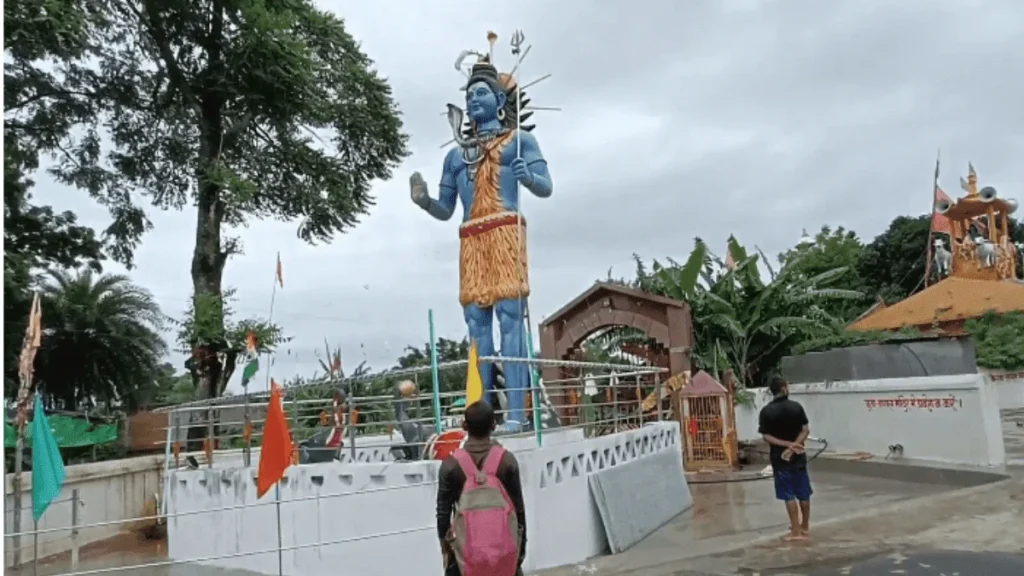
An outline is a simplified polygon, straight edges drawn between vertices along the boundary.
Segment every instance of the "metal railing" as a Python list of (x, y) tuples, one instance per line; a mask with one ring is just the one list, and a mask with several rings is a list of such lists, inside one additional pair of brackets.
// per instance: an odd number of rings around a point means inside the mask
[[(80, 496), (79, 489), (73, 488), (69, 498), (57, 499), (50, 503), (48, 511), (65, 504), (70, 505), (70, 525), (56, 529), (40, 529), (37, 521), (33, 520), (33, 529), (29, 531), (19, 531), (21, 526), (13, 526), (14, 531), (9, 533), (5, 530), (5, 540), (10, 539), (14, 549), (11, 553), (14, 568), (19, 568), (22, 553), (21, 546), (22, 537), (32, 537), (33, 545), (31, 569), (34, 576), (38, 573), (40, 547), (39, 536), (51, 532), (68, 532), (70, 536), (69, 561), (72, 570), (76, 570), (79, 563), (80, 553), (79, 537), (82, 527), (80, 523), (80, 507), (85, 505)], [(21, 511), (31, 511), (33, 506), (23, 506)], [(25, 517), (22, 515), (12, 515), (21, 518)], [(5, 575), (6, 571), (6, 556), (5, 558)]]
[[(213, 467), (218, 460), (230, 465), (229, 459), (258, 448), (267, 405), (266, 394), (252, 394), (247, 398), (234, 398), (229, 402), (192, 402), (168, 410), (163, 486), (156, 514), (81, 524), (76, 509), (70, 526), (37, 528), (5, 534), (7, 542), (48, 534), (71, 532), (73, 542), (82, 530), (116, 526), (163, 525), (174, 518), (220, 513), (247, 508), (291, 505), (313, 499), (322, 500), (430, 486), (436, 482), (422, 482), (393, 487), (373, 488), (284, 500), (277, 499), (190, 511), (168, 512), (168, 476), (171, 470), (199, 465)], [(549, 426), (544, 430), (582, 429), (585, 438), (639, 428), (645, 424), (670, 418), (671, 402), (662, 385), (666, 369), (583, 362), (481, 358), (482, 362), (523, 362), (575, 372), (575, 377), (557, 379), (526, 390), (534, 415), (538, 410), (549, 412), (548, 418), (533, 418)], [(354, 426), (348, 426), (345, 449), (354, 461), (360, 450), (412, 446), (422, 449), (426, 441), (407, 443), (391, 436), (382, 438), (388, 430), (397, 431), (402, 424), (420, 424), (434, 430), (439, 426), (431, 403), (441, 401), (447, 408), (453, 400), (464, 396), (464, 391), (433, 392), (420, 388), (419, 393), (408, 398), (387, 394), (352, 395), (348, 408), (359, 415)], [(371, 383), (370, 391), (392, 388), (399, 380), (416, 379), (430, 368), (386, 372), (349, 379), (327, 380), (320, 386), (287, 387), (283, 404), (297, 442), (321, 426), (333, 426), (331, 396), (341, 383), (354, 393), (358, 388), (350, 384)], [(68, 563), (36, 557), (22, 574), (37, 574), (44, 567), (47, 574), (74, 575), (97, 574), (214, 562), (242, 556), (276, 554), (310, 548), (339, 545), (368, 539), (435, 529), (432, 525), (289, 546), (281, 545), (270, 549), (182, 559), (169, 559), (156, 555), (137, 557), (135, 564), (111, 560), (119, 566), (83, 566), (75, 544)], [(194, 441), (204, 441), (215, 449), (187, 450), (190, 429)], [(403, 402), (405, 418), (400, 422), (395, 417), (398, 402)], [(446, 363), (445, 371), (465, 367), (465, 362)], [(536, 434), (529, 431), (511, 435), (521, 437)], [(79, 501), (78, 490), (73, 490), (72, 500)], [(241, 410), (241, 419), (229, 412)], [(327, 412), (328, 422), (322, 423), (323, 413)], [(251, 427), (248, 435), (244, 429), (247, 421)], [(237, 466), (249, 466), (244, 459)], [(503, 417), (508, 410), (498, 410)]]

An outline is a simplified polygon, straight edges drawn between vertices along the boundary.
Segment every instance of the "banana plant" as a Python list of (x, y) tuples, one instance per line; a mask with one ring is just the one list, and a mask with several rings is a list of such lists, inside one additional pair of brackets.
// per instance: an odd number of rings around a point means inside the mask
[[(750, 254), (735, 237), (729, 236), (727, 262), (713, 255), (699, 238), (686, 262), (680, 266), (669, 258), (667, 267), (654, 260), (649, 271), (637, 256), (637, 276), (634, 287), (663, 296), (688, 302), (692, 310), (695, 342), (692, 358), (697, 368), (720, 373), (731, 367), (746, 385), (759, 384), (776, 369), (782, 357), (790, 353), (794, 345), (807, 339), (834, 332), (842, 325), (829, 311), (829, 303), (836, 300), (862, 298), (859, 292), (828, 287), (830, 283), (842, 276), (845, 268), (836, 268), (809, 278), (799, 274), (795, 259), (776, 272), (760, 249)], [(637, 335), (625, 329), (617, 329), (601, 334), (603, 345), (613, 348), (616, 337), (622, 343), (636, 340)], [(762, 261), (767, 269), (767, 282), (758, 266)]]

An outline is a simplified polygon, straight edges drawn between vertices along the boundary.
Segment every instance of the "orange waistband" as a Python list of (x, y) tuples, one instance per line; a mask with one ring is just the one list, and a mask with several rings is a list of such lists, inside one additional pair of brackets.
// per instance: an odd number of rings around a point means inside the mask
[(459, 227), (459, 238), (466, 238), (474, 237), (494, 229), (506, 226), (515, 225), (518, 220), (524, 228), (526, 224), (525, 218), (514, 213), (507, 213), (507, 214), (491, 217), (482, 218), (478, 220), (465, 223)]

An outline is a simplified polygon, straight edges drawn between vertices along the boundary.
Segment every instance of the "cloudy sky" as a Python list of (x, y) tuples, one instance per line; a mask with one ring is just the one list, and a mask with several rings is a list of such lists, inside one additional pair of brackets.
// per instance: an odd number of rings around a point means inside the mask
[[(632, 273), (631, 255), (686, 258), (695, 235), (721, 247), (730, 233), (773, 254), (794, 245), (803, 228), (844, 225), (870, 241), (896, 215), (926, 212), (937, 148), (941, 148), (944, 188), (952, 193), (971, 159), (983, 183), (1024, 201), (1024, 4), (1016, 0), (855, 0), (824, 2), (809, 0), (584, 0), (493, 2), (458, 0), (320, 0), (321, 5), (339, 14), (393, 86), (411, 138), (412, 155), (390, 181), (377, 184), (378, 205), (357, 229), (328, 245), (308, 246), (296, 239), (294, 224), (265, 222), (241, 231), (247, 254), (228, 263), (225, 284), (238, 288), (240, 315), (268, 315), (276, 251), (283, 255), (285, 288), (277, 293), (273, 316), (295, 340), (277, 357), (274, 376), (312, 373), (324, 341), (341, 345), (349, 367), (364, 359), (377, 368), (389, 367), (405, 346), (428, 340), (427, 309), (434, 309), (438, 335), (458, 339), (466, 333), (458, 303), (456, 223), (435, 221), (409, 201), (408, 176), (421, 170), (435, 195), (443, 154), (439, 147), (449, 136), (443, 104), (462, 100), (453, 61), (462, 49), (484, 49), (487, 30), (499, 32), (499, 65), (506, 63), (510, 32), (520, 27), (534, 47), (521, 72), (526, 80), (549, 73), (554, 76), (530, 92), (536, 105), (563, 107), (563, 112), (538, 112), (536, 133), (555, 179), (555, 194), (549, 199), (526, 198), (523, 209), (530, 222), (531, 307), (538, 322), (613, 268), (615, 276)], [(189, 274), (195, 214), (153, 213), (154, 230), (144, 239), (132, 278), (152, 291), (169, 315), (184, 311), (191, 289)], [(104, 227), (109, 219), (85, 195), (39, 178), (38, 199), (77, 212), (89, 223)]]

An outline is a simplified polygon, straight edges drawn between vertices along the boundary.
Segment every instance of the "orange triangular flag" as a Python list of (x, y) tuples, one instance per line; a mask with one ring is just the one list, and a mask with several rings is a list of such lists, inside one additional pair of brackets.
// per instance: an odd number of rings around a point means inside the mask
[(282, 479), (286, 470), (292, 463), (293, 445), (284, 412), (279, 385), (272, 380), (271, 393), (263, 434), (263, 442), (260, 453), (257, 483), (257, 498), (262, 498), (276, 483)]

